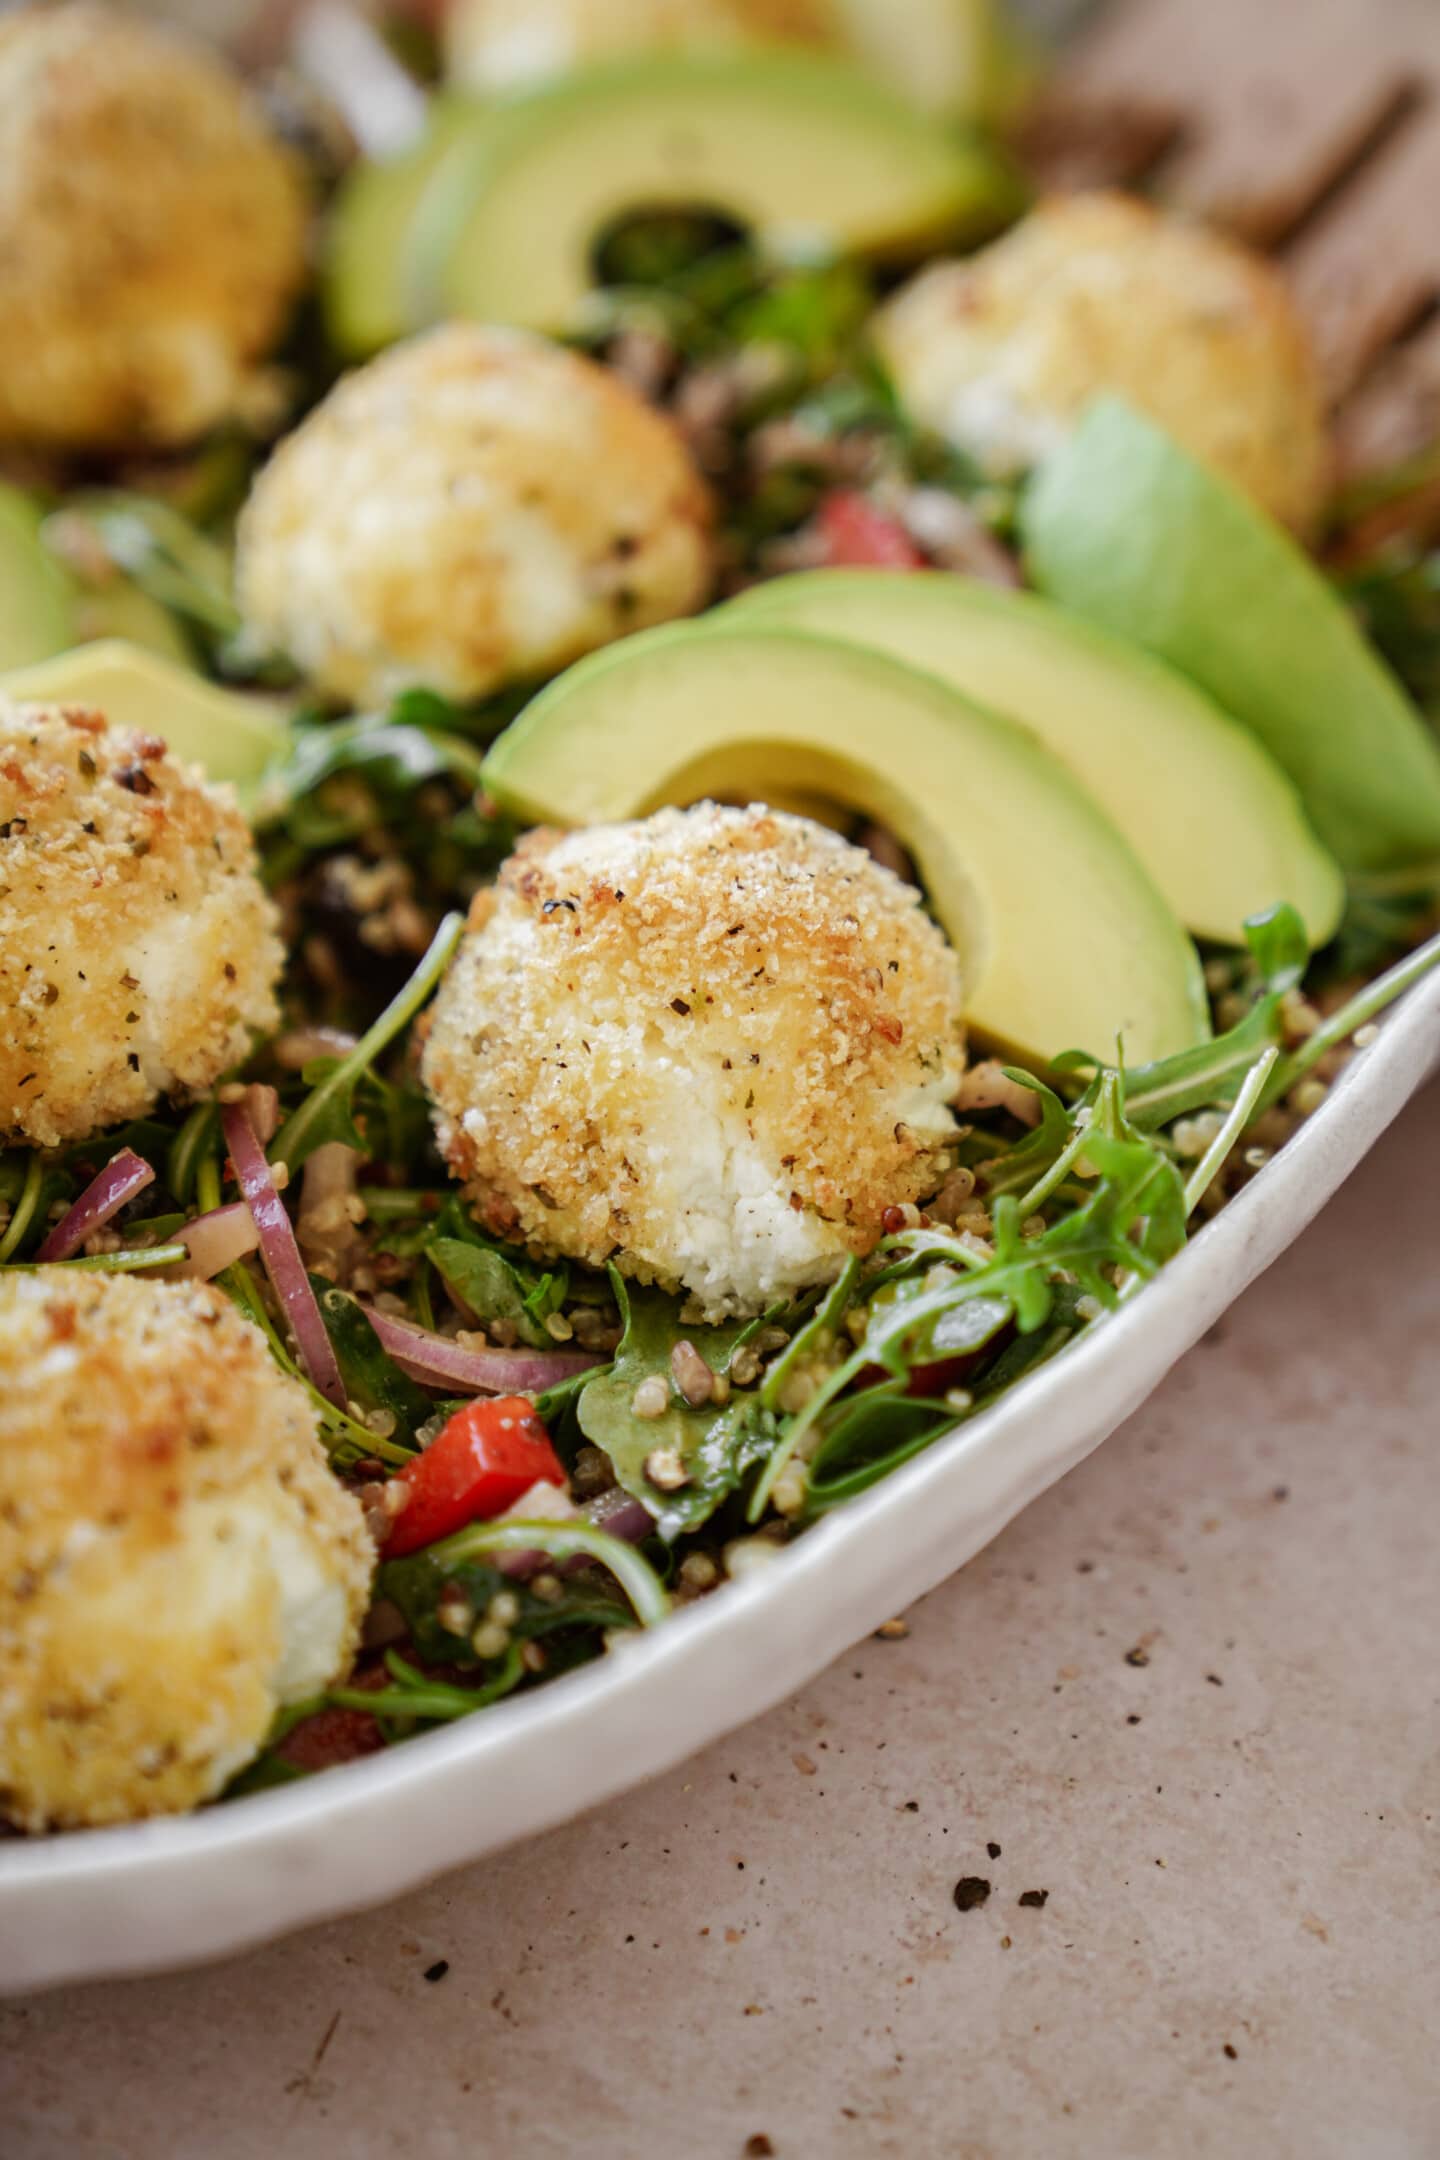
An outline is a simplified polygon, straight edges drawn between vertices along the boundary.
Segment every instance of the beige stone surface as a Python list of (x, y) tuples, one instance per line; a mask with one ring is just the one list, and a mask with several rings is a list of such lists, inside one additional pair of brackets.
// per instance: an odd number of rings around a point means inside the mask
[[(198, 1974), (80, 1989), (0, 2008), (0, 2149), (8, 2160), (318, 2160), (523, 2154), (526, 2160), (900, 2155), (937, 2160), (1432, 2160), (1440, 2151), (1440, 1722), (1440, 1420), (1440, 1090), (1429, 1090), (1304, 1239), (1124, 1430), (957, 1578), (912, 1611), (905, 1639), (866, 1641), (798, 1699), (639, 1794), (396, 1905)], [(961, 1913), (952, 1891), (965, 1875), (990, 1882), (987, 1902)]]

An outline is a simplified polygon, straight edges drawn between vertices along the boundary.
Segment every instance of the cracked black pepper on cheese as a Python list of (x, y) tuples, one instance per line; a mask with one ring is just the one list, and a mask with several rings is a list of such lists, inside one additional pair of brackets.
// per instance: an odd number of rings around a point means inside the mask
[(277, 913), (258, 880), (253, 839), (233, 795), (174, 760), (159, 737), (111, 728), (97, 712), (0, 703), (0, 1134), (0, 1141), (54, 1148), (148, 1111), (163, 1097), (207, 1087), (279, 1019), (274, 990), (283, 962)]
[(832, 1277), (847, 1254), (874, 1246), (887, 1209), (931, 1195), (945, 1176), (963, 1060), (960, 962), (910, 887), (831, 831), (768, 809), (702, 805), (623, 825), (529, 835), (471, 912), (470, 930), (439, 997), (422, 1064), (443, 1151), (486, 1223), (550, 1252), (688, 1291), (711, 1316), (750, 1311)]

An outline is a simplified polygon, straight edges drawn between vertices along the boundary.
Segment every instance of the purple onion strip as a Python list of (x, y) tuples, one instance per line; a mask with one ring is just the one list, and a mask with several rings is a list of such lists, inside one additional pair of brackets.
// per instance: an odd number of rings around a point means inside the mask
[(105, 1226), (131, 1198), (151, 1184), (156, 1174), (151, 1165), (128, 1148), (118, 1152), (84, 1190), (42, 1243), (35, 1257), (40, 1264), (62, 1261), (76, 1253), (90, 1235)]
[(268, 1161), (243, 1103), (222, 1105), (221, 1120), (226, 1145), (257, 1231), (263, 1264), (292, 1329), (303, 1362), (316, 1389), (338, 1408), (345, 1409), (346, 1397), (341, 1373), (284, 1204), (276, 1187)]
[(412, 1378), (431, 1386), (457, 1386), (471, 1391), (497, 1394), (541, 1392), (603, 1362), (593, 1354), (576, 1351), (467, 1349), (454, 1340), (367, 1304), (363, 1308), (383, 1347)]

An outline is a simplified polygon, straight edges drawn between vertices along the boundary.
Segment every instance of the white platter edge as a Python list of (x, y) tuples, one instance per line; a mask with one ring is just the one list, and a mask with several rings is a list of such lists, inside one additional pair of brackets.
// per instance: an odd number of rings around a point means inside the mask
[(0, 1846), (0, 1991), (20, 1992), (77, 1980), (161, 1970), (223, 1956), (311, 1923), (376, 1904), (521, 1837), (545, 1830), (663, 1771), (794, 1693), (844, 1650), (960, 1567), (1130, 1415), (1245, 1287), (1295, 1240), (1440, 1061), (1440, 977), (1413, 991), (1285, 1150), (1140, 1296), (994, 1408), (816, 1527), (764, 1572), (684, 1611), (657, 1632), (535, 1694), (319, 1778), (194, 1816)]

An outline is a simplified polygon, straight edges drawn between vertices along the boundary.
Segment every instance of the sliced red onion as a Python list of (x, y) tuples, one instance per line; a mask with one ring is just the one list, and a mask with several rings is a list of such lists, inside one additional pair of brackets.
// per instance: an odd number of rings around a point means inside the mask
[(221, 1121), (226, 1145), (256, 1228), (262, 1261), (291, 1327), (304, 1364), (317, 1390), (338, 1408), (345, 1408), (345, 1391), (339, 1367), (287, 1213), (243, 1101), (222, 1106)]
[[(644, 1503), (616, 1487), (583, 1506), (580, 1515), (591, 1527), (629, 1543), (638, 1543), (654, 1530), (654, 1519)], [(587, 1555), (579, 1554), (557, 1564), (544, 1552), (527, 1550), (498, 1555), (494, 1563), (502, 1573), (516, 1580), (526, 1580), (547, 1568), (563, 1577), (588, 1564)], [(507, 1519), (521, 1519), (507, 1511)]]
[(366, 1304), (365, 1311), (381, 1343), (409, 1377), (430, 1386), (455, 1386), (477, 1393), (507, 1394), (541, 1392), (603, 1362), (599, 1357), (582, 1351), (468, 1350), (454, 1340)]
[(259, 1232), (250, 1207), (242, 1201), (227, 1204), (195, 1219), (176, 1232), (173, 1241), (187, 1247), (190, 1259), (176, 1264), (165, 1272), (172, 1278), (209, 1280), (235, 1262), (256, 1250), (259, 1244)]
[(324, 1057), (342, 1058), (356, 1048), (358, 1038), (351, 1033), (326, 1027), (317, 1026), (292, 1029), (276, 1039), (272, 1046), (272, 1054), (276, 1062), (288, 1071), (302, 1071), (306, 1064)]
[(38, 1263), (61, 1262), (77, 1252), (91, 1234), (105, 1226), (133, 1196), (153, 1182), (156, 1174), (151, 1165), (128, 1148), (120, 1151), (97, 1175), (43, 1241), (36, 1256)]
[(646, 1505), (618, 1485), (585, 1505), (583, 1513), (593, 1527), (627, 1542), (637, 1542), (653, 1531), (655, 1519)]

